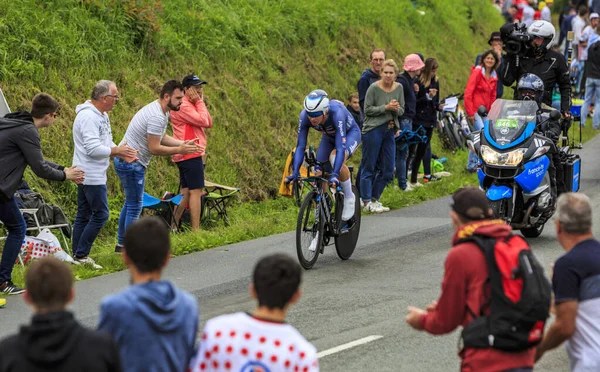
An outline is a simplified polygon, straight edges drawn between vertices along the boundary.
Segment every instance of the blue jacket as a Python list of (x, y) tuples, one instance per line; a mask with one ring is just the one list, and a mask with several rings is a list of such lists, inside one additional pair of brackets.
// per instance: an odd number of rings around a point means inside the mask
[(193, 296), (177, 288), (168, 281), (159, 281), (133, 285), (118, 294), (106, 297), (102, 303), (98, 329), (109, 333), (117, 343), (121, 356), (123, 371), (128, 372), (142, 371), (149, 372), (185, 372), (193, 356), (199, 318), (197, 305)]
[(374, 72), (370, 69), (365, 69), (362, 74), (357, 84), (357, 88), (359, 96), (359, 103), (363, 121), (364, 119), (364, 102), (368, 88), (376, 81), (380, 80), (380, 76)]
[(416, 113), (416, 98), (413, 83), (414, 81), (406, 71), (400, 74), (395, 81), (403, 85), (404, 90), (405, 110), (403, 115), (399, 119), (400, 121), (406, 119), (414, 120)]

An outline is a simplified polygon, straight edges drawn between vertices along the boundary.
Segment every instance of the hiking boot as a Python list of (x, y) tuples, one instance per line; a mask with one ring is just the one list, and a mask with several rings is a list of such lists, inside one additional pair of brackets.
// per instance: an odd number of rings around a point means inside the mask
[(122, 252), (124, 247), (121, 245), (117, 244), (115, 247), (115, 248), (114, 252), (116, 253), (120, 253)]
[(386, 212), (390, 211), (390, 208), (388, 207), (383, 206), (381, 202), (377, 200), (377, 201), (373, 202), (384, 212)]
[(351, 197), (345, 197), (344, 199), (342, 215), (342, 221), (347, 221), (353, 217), (355, 210), (355, 197), (353, 196)]
[(80, 264), (90, 266), (95, 269), (102, 269), (103, 267), (95, 263), (95, 262), (91, 257), (88, 256), (80, 258), (75, 257), (74, 260)]
[(423, 178), (423, 182), (426, 183), (438, 181), (441, 179), (439, 178), (434, 175), (428, 175)]
[(0, 284), (0, 293), (2, 293), (10, 295), (16, 295), (21, 294), (25, 292), (25, 289), (17, 286), (9, 280), (4, 282)]

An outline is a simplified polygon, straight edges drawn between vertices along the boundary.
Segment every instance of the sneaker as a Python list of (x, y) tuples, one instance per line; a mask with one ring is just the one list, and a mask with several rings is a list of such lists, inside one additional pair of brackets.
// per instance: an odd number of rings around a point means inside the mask
[(429, 175), (424, 177), (423, 182), (426, 183), (438, 181), (440, 180), (440, 178), (435, 176), (436, 175)]
[(355, 197), (353, 196), (351, 197), (346, 197), (344, 198), (344, 202), (342, 214), (342, 221), (346, 221), (350, 220), (353, 216), (355, 211)]
[(424, 185), (422, 184), (417, 181), (416, 183), (412, 183), (412, 181), (410, 184), (412, 188), (418, 187), (422, 187)]
[(120, 253), (122, 252), (124, 247), (121, 245), (117, 244), (115, 247), (115, 248), (114, 252), (116, 253)]
[(373, 202), (384, 212), (386, 212), (390, 211), (390, 208), (388, 207), (383, 206), (381, 202), (377, 200), (377, 201)]
[(319, 233), (317, 232), (316, 236), (315, 236), (310, 245), (308, 249), (312, 252), (315, 252), (318, 244), (319, 238)]
[(365, 206), (364, 205), (363, 210), (364, 212), (375, 213), (382, 213), (383, 211), (379, 205), (374, 202), (370, 202)]
[(410, 183), (407, 183), (406, 188), (405, 188), (401, 191), (407, 192), (412, 191), (414, 190)]
[(4, 282), (0, 284), (0, 293), (8, 294), (9, 295), (14, 295), (21, 294), (25, 292), (25, 289), (19, 287), (15, 285), (10, 280)]
[(95, 262), (91, 257), (87, 256), (85, 257), (79, 258), (75, 257), (75, 261), (79, 262), (79, 264), (86, 265), (90, 266), (95, 269), (102, 269), (103, 267), (95, 263)]

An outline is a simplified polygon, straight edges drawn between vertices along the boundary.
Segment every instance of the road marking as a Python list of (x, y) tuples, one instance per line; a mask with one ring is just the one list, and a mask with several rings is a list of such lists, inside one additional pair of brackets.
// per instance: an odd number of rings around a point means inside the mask
[(317, 357), (320, 358), (343, 351), (348, 349), (368, 343), (379, 339), (384, 337), (381, 335), (370, 335), (372, 336), (365, 337), (345, 344), (337, 346), (333, 348), (326, 350), (317, 353)]

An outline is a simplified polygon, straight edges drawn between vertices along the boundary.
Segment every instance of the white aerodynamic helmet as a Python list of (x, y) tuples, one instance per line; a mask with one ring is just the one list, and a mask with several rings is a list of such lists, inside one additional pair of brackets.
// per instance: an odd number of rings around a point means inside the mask
[(329, 99), (327, 94), (324, 90), (318, 89), (310, 92), (306, 97), (304, 101), (304, 107), (308, 115), (312, 117), (317, 117), (326, 114), (327, 110), (329, 106)]
[(542, 20), (538, 20), (540, 21), (535, 21), (529, 26), (527, 30), (528, 34), (534, 37), (540, 37), (544, 38), (544, 41), (540, 47), (540, 48), (545, 49), (550, 49), (552, 45), (552, 42), (555, 36), (555, 28), (550, 22)]

